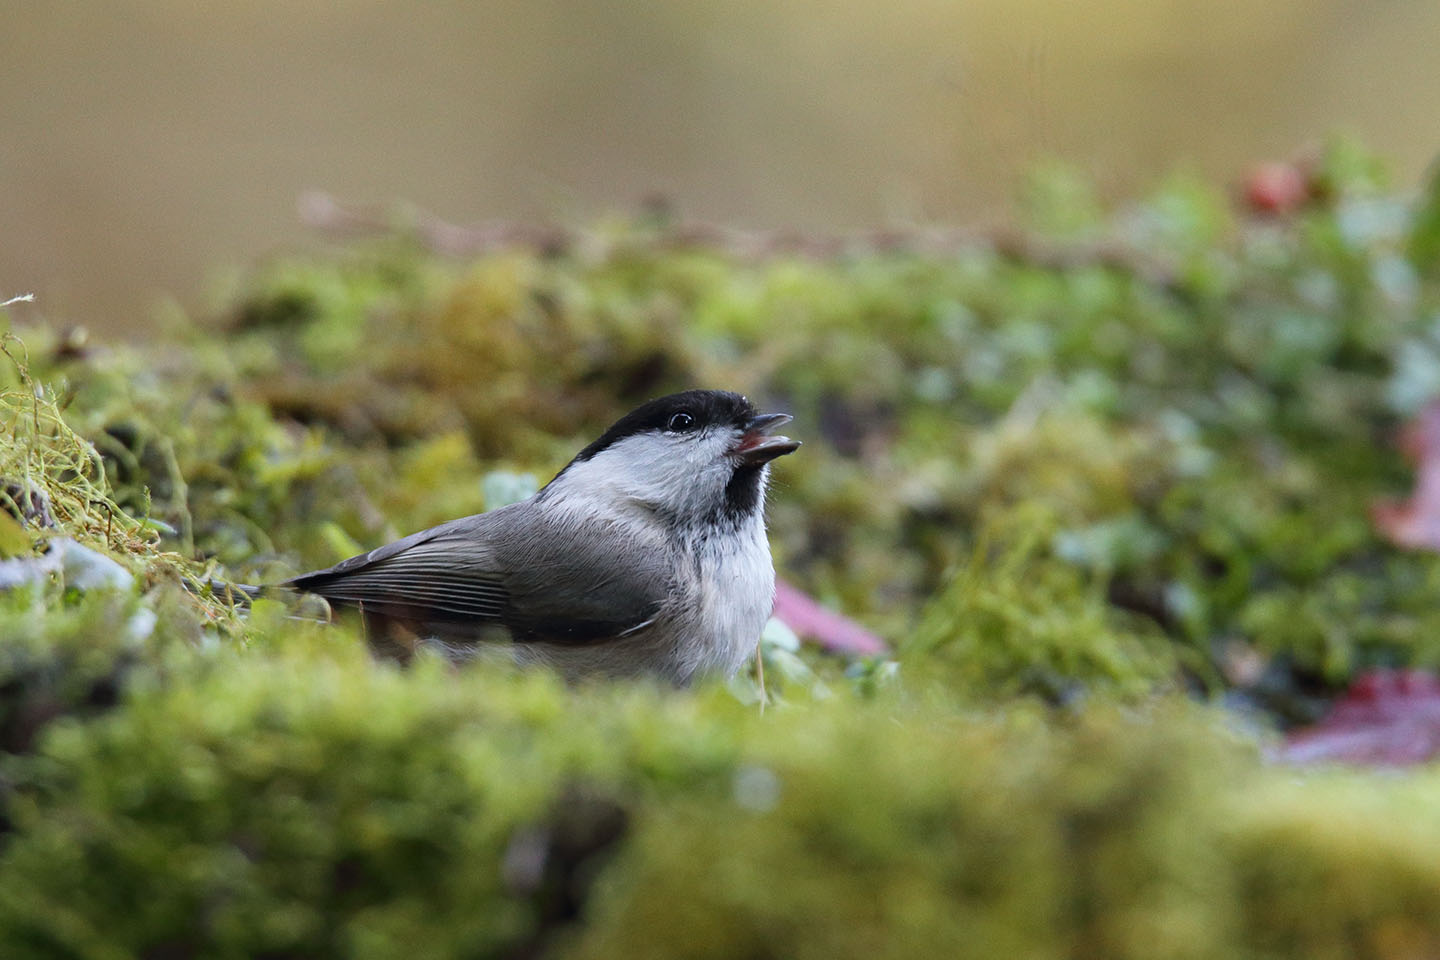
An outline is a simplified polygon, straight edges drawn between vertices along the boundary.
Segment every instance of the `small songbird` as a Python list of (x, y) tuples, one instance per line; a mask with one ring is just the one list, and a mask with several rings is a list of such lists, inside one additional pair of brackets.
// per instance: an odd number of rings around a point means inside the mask
[(466, 658), (488, 640), (508, 640), (519, 662), (549, 664), (570, 680), (651, 674), (684, 686), (700, 675), (731, 676), (753, 654), (774, 601), (775, 579), (762, 513), (771, 460), (797, 450), (799, 442), (769, 432), (792, 419), (785, 413), (758, 414), (746, 398), (726, 391), (692, 390), (649, 401), (623, 417), (583, 450), (547, 485), (525, 501), (432, 527), (338, 564), (288, 580), (285, 585), (317, 594), (334, 605), (361, 609), (371, 632), (438, 647), (454, 658)]

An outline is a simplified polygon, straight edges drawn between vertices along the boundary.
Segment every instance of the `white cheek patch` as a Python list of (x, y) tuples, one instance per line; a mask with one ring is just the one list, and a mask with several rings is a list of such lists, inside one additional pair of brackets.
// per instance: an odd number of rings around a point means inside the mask
[(566, 472), (565, 486), (599, 495), (605, 494), (638, 501), (681, 514), (708, 509), (723, 493), (733, 471), (724, 453), (733, 440), (729, 431), (706, 431), (696, 434), (645, 433), (628, 437), (608, 447), (587, 461), (575, 464)]

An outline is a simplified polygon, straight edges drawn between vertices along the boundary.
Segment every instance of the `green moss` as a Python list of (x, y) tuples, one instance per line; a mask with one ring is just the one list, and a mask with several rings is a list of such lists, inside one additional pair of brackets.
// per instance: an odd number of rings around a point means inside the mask
[(1225, 833), (1225, 849), (1235, 866), (1237, 889), (1247, 906), (1242, 932), (1259, 955), (1325, 958), (1382, 958), (1427, 956), (1440, 948), (1440, 927), (1435, 899), (1440, 885), (1440, 837), (1432, 812), (1437, 783), (1432, 771), (1412, 777), (1385, 778), (1329, 773), (1296, 781), (1274, 778), (1252, 793), (1239, 797)]
[[(186, 682), (136, 694), (127, 708), (93, 727), (56, 729), (39, 760), (11, 765), (25, 792), (13, 807), (17, 830), (0, 859), (0, 873), (14, 881), (0, 900), (0, 938), (13, 956), (123, 956), (163, 949), (238, 956), (266, 954), (392, 956), (402, 948), (434, 957), (492, 955), (526, 944), (562, 922), (584, 890), (568, 886), (619, 838), (638, 771), (693, 784), (715, 762), (699, 724), (693, 750), (678, 738), (633, 729), (623, 700), (604, 713), (567, 700), (557, 681), (543, 676), (457, 678), (435, 663), (404, 673), (371, 664), (357, 646), (343, 652), (317, 639), (316, 656), (298, 660), (294, 644), (282, 658), (230, 657), (196, 666)], [(630, 713), (654, 700), (639, 693)]]
[(1207, 849), (1205, 817), (1181, 824), (1196, 789), (1224, 768), (1209, 745), (1190, 740), (1176, 728), (1139, 726), (1111, 715), (1053, 735), (1030, 716), (1002, 722), (912, 716), (904, 729), (851, 713), (786, 719), (796, 734), (753, 746), (735, 773), (727, 805), (701, 799), (666, 804), (639, 833), (598, 898), (599, 915), (580, 940), (577, 956), (827, 957), (892, 956), (1220, 956), (1229, 946), (1232, 904), (1214, 850)]
[[(200, 955), (500, 956), (523, 950), (570, 957), (1155, 956), (1339, 956), (1357, 944), (1376, 957), (1440, 936), (1432, 837), (1404, 815), (1434, 786), (1372, 789), (1352, 774), (1300, 791), (1286, 772), (1267, 770), (1208, 713), (1172, 704), (1133, 713), (1097, 708), (1057, 725), (1029, 709), (987, 715), (846, 700), (758, 715), (730, 701), (617, 686), (567, 690), (543, 675), (448, 671), (432, 663), (402, 673), (332, 647), (318, 635), (281, 653), (200, 662), (182, 682), (135, 691), (124, 708), (94, 723), (56, 727), (35, 760), (8, 764), (24, 788), (0, 862), (0, 937), (13, 957), (123, 957), (170, 949)], [(1332, 801), (1359, 819), (1321, 823)]]
[(60, 716), (90, 714), (116, 705), (127, 670), (138, 665), (155, 628), (153, 617), (135, 599), (106, 595), (99, 598), (63, 597), (58, 587), (34, 586), (12, 589), (0, 598), (0, 628), (6, 640), (0, 648), (0, 753), (25, 753), (32, 750), (45, 727)]
[[(1037, 177), (1029, 196), (1034, 233), (949, 248), (926, 233), (912, 250), (854, 248), (832, 258), (676, 248), (654, 224), (609, 224), (574, 246), (447, 262), (395, 241), (258, 267), (211, 322), (178, 321), (163, 343), (99, 348), (42, 328), (26, 330), (0, 377), (0, 554), (33, 583), (0, 595), (0, 938), (7, 956), (877, 956), (1427, 957), (1440, 942), (1433, 776), (1311, 775), (1265, 767), (1226, 716), (1178, 701), (1180, 681), (1216, 694), (1235, 681), (1217, 650), (1270, 661), (1266, 684), (1341, 683), (1368, 664), (1440, 664), (1436, 557), (1393, 547), (1370, 525), (1369, 504), (1412, 483), (1389, 438), (1440, 382), (1433, 320), (1440, 296), (1403, 202), (1384, 196), (1371, 157), (1336, 144), (1317, 167), (1317, 197), (1293, 221), (1240, 221), (1212, 188), (1178, 178), (1126, 213), (1108, 217), (1073, 177)], [(575, 688), (489, 663), (455, 671), (427, 661), (407, 672), (370, 662), (358, 637), (269, 599), (243, 615), (206, 587), (210, 577), (269, 581), (528, 491), (636, 400), (694, 383), (734, 387), (795, 414), (803, 451), (777, 464), (770, 525), (782, 575), (888, 635), (901, 662), (845, 665), (807, 651), (769, 657), (789, 696), (762, 714), (723, 689)], [(72, 583), (41, 552), (66, 537), (134, 574), (130, 587)]]
[(1176, 682), (1179, 667), (1173, 649), (1155, 624), (1117, 610), (1106, 601), (1101, 584), (1075, 566), (1046, 555), (1053, 518), (1017, 515), (995, 520), (978, 541), (973, 556), (935, 598), (901, 653), (902, 665), (920, 675), (941, 679), (948, 688), (970, 698), (1034, 693), (1054, 701), (1066, 701), (1090, 691), (1133, 697), (1144, 695)]

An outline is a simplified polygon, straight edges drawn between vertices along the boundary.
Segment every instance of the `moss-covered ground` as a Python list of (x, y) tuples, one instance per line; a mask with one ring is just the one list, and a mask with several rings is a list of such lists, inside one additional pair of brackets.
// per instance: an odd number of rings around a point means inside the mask
[[(1069, 176), (1037, 176), (1015, 234), (964, 239), (922, 232), (843, 245), (686, 243), (662, 220), (599, 225), (537, 250), (518, 242), (469, 260), (441, 259), (399, 235), (257, 266), (204, 318), (175, 317), (148, 343), (98, 343), (23, 304), (11, 308), (0, 387), (0, 954), (7, 958), (352, 957), (1435, 957), (1440, 949), (1440, 774), (1288, 769), (1264, 761), (1267, 742), (1369, 666), (1440, 666), (1440, 554), (1394, 547), (1371, 524), (1372, 503), (1407, 492), (1411, 470), (1393, 445), (1397, 428), (1440, 390), (1440, 199), (1394, 197), (1371, 157), (1337, 143), (1309, 171), (1312, 200), (1286, 218), (1246, 217), (1221, 191), (1180, 177), (1135, 206), (1107, 212)], [(748, 681), (677, 692), (642, 684), (566, 687), (545, 673), (375, 660), (352, 630), (277, 599), (238, 608), (225, 582), (270, 582), (439, 521), (521, 497), (636, 401), (695, 384), (733, 388), (794, 415), (803, 451), (778, 463), (769, 514), (780, 574), (886, 637), (894, 656), (863, 663), (769, 647), (771, 708), (759, 711)]]

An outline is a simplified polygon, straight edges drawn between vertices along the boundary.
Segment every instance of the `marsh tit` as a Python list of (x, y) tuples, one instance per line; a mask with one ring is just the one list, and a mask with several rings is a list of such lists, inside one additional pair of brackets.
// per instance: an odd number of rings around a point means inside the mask
[(800, 442), (769, 432), (792, 419), (788, 414), (759, 414), (745, 397), (725, 391), (693, 390), (651, 400), (621, 418), (582, 451), (542, 489), (524, 501), (432, 527), (325, 569), (291, 579), (286, 585), (322, 596), (333, 605), (361, 609), (371, 632), (439, 649), (463, 659), (493, 639), (507, 641), (519, 662), (548, 664), (570, 679), (651, 674), (682, 685), (701, 675), (730, 676), (753, 655), (774, 603), (775, 579), (762, 511), (772, 460), (796, 450)]

